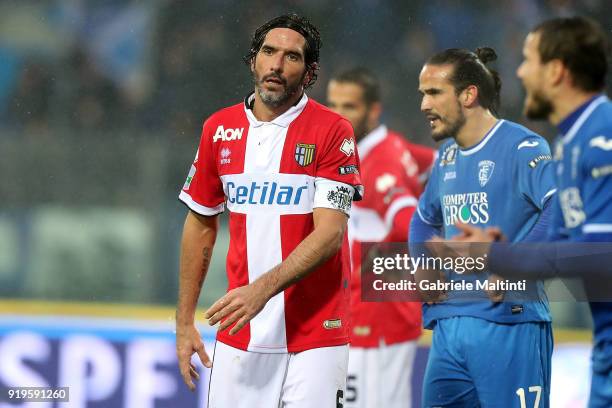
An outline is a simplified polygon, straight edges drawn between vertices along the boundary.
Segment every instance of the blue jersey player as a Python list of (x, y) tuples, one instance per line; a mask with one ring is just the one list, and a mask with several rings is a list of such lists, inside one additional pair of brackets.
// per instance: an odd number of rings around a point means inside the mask
[[(605, 86), (609, 43), (606, 33), (593, 21), (581, 17), (550, 19), (536, 27), (526, 38), (523, 51), (524, 60), (517, 72), (526, 89), (525, 114), (531, 119), (546, 119), (558, 128), (559, 134), (555, 143), (554, 154), (558, 194), (553, 203), (548, 238), (553, 243), (524, 246), (497, 244), (491, 248), (489, 256), (489, 269), (508, 277), (583, 277), (590, 304), (594, 326), (594, 346), (592, 356), (592, 376), (589, 408), (612, 408), (612, 302), (612, 293), (609, 282), (612, 275), (612, 182), (612, 103), (602, 92)], [(486, 242), (495, 238), (494, 234), (468, 226), (461, 226), (464, 242)], [(600, 293), (594, 296), (595, 289)]]
[[(429, 59), (422, 69), (419, 79), (419, 91), (422, 95), (421, 109), (429, 120), (434, 140), (450, 139), (442, 145), (429, 182), (419, 202), (418, 215), (413, 216), (410, 235), (411, 255), (418, 256), (423, 248), (418, 245), (437, 233), (449, 238), (459, 232), (455, 225), (461, 223), (479, 226), (499, 226), (511, 241), (522, 241), (534, 229), (555, 191), (550, 149), (544, 139), (520, 125), (497, 118), (500, 84), (497, 74), (485, 65), (496, 57), (489, 47), (472, 52), (460, 49), (449, 49)], [(433, 330), (433, 339), (424, 381), (422, 407), (517, 407), (532, 406), (547, 407), (550, 387), (550, 361), (552, 353), (552, 334), (548, 304), (540, 282), (527, 287), (530, 301), (525, 300), (525, 293), (506, 292), (503, 302), (492, 302), (484, 291), (450, 290), (444, 300), (424, 305), (424, 326)], [(473, 280), (490, 278), (488, 274), (465, 276), (448, 271), (446, 281)]]

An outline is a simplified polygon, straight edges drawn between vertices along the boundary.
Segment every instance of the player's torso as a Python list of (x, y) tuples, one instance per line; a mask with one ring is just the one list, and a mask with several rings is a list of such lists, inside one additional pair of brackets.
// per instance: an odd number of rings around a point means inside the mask
[[(332, 116), (319, 105), (306, 99), (272, 122), (259, 122), (249, 110), (240, 105), (221, 111), (206, 122), (212, 131), (212, 151), (218, 176), (222, 183), (229, 216), (230, 243), (227, 258), (228, 290), (249, 284), (282, 262), (314, 229), (313, 208), (315, 197), (315, 185), (321, 160), (325, 160), (325, 149), (329, 148), (333, 124), (341, 117)], [(260, 352), (290, 352), (346, 343), (349, 293), (343, 286), (348, 286), (348, 247), (346, 242), (342, 249), (305, 278), (270, 299), (260, 313), (252, 319), (245, 329), (232, 337), (223, 332), (218, 333), (218, 340), (235, 347)], [(340, 145), (341, 152), (352, 147)]]
[[(416, 206), (418, 197), (422, 189), (418, 180), (419, 170), (418, 164), (400, 135), (389, 131), (385, 127), (385, 132), (375, 145), (358, 145), (361, 163), (361, 174), (365, 192), (363, 200), (353, 204), (349, 221), (349, 236), (351, 240), (351, 251), (353, 269), (351, 285), (351, 305), (352, 322), (351, 343), (353, 347), (379, 347), (382, 340), (387, 344), (407, 341), (418, 337), (421, 331), (420, 304), (395, 301), (368, 303), (361, 302), (361, 289), (360, 262), (362, 242), (383, 242), (388, 240), (394, 213), (394, 204), (399, 207), (408, 204)], [(405, 195), (408, 191), (412, 192), (409, 197)]]
[(363, 200), (353, 203), (349, 225), (349, 235), (352, 240), (372, 242), (382, 242), (390, 231), (390, 220), (385, 217), (389, 207), (397, 197), (411, 191), (415, 197), (412, 205), (416, 205), (416, 200), (421, 192), (422, 188), (418, 180), (418, 166), (403, 140), (395, 134), (387, 133), (383, 139), (370, 149), (364, 150), (365, 154), (360, 150), (360, 169), (365, 191)]
[(612, 104), (603, 97), (601, 104), (589, 115), (585, 115), (585, 121), (576, 120), (577, 126), (571, 130), (563, 137), (558, 137), (554, 144), (553, 155), (556, 166), (556, 179), (558, 190), (557, 195), (563, 217), (564, 231), (570, 238), (576, 238), (589, 231), (583, 231), (584, 224), (589, 221), (590, 216), (585, 209), (585, 196), (591, 200), (590, 209), (599, 208), (612, 213), (612, 207), (609, 203), (601, 202), (596, 191), (589, 191), (589, 185), (585, 182), (587, 178), (595, 180), (609, 176), (612, 172), (612, 163), (603, 162), (591, 168), (587, 163), (592, 160), (589, 155), (612, 150), (612, 139), (603, 135), (612, 133), (612, 121), (610, 117), (612, 113)]
[(520, 195), (517, 188), (515, 166), (513, 158), (515, 143), (502, 132), (501, 128), (483, 145), (484, 140), (470, 149), (462, 150), (454, 143), (449, 144), (441, 153), (439, 178), (440, 202), (443, 218), (445, 236), (449, 238), (459, 233), (454, 225), (459, 222), (482, 227), (489, 226), (499, 226), (512, 241), (519, 235), (524, 235), (524, 225), (538, 214), (538, 210)]

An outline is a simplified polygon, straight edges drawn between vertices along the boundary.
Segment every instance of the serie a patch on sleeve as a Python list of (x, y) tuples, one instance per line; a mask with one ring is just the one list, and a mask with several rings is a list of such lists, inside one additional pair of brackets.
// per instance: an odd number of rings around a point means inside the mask
[(356, 165), (346, 165), (344, 166), (340, 166), (338, 169), (338, 171), (340, 175), (353, 174), (359, 174), (359, 171)]

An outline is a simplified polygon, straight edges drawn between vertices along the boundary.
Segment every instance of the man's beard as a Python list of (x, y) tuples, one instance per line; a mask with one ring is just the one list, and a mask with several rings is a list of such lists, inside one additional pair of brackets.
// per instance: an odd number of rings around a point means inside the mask
[(539, 92), (533, 92), (530, 100), (526, 99), (523, 111), (525, 116), (529, 119), (534, 120), (547, 120), (554, 110), (552, 102)]
[(356, 125), (354, 131), (356, 140), (359, 141), (363, 139), (368, 134), (367, 113)]
[(451, 137), (454, 139), (466, 122), (466, 119), (464, 114), (459, 107), (457, 119), (453, 122), (449, 122), (440, 118), (440, 121), (446, 123), (446, 128), (438, 132), (432, 132), (432, 137), (434, 141), (438, 142)]
[[(264, 104), (272, 108), (278, 108), (286, 103), (297, 93), (301, 91), (301, 85), (305, 75), (298, 81), (292, 84), (288, 84), (286, 79), (279, 74), (273, 73), (266, 75), (260, 79), (258, 78), (256, 73), (253, 73), (253, 80), (256, 90)], [(272, 92), (265, 89), (263, 87), (264, 82), (270, 78), (275, 78), (281, 81), (284, 88), (282, 92)]]

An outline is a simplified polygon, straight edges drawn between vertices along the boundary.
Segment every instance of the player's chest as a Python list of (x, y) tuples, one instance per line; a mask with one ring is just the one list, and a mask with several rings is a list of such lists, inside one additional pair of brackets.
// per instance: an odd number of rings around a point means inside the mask
[(213, 151), (218, 174), (222, 176), (227, 174), (246, 173), (272, 174), (280, 172), (298, 174), (313, 174), (320, 147), (312, 134), (302, 133), (290, 127), (283, 127), (271, 123), (258, 126), (249, 126), (242, 128), (233, 128), (233, 135), (229, 138), (213, 140)]
[(459, 155), (453, 160), (446, 163), (441, 162), (440, 175), (440, 191), (442, 195), (470, 193), (482, 193), (489, 194), (495, 191), (501, 191), (511, 188), (509, 181), (511, 174), (505, 174), (508, 172), (503, 163), (493, 153), (470, 156), (463, 156)]

